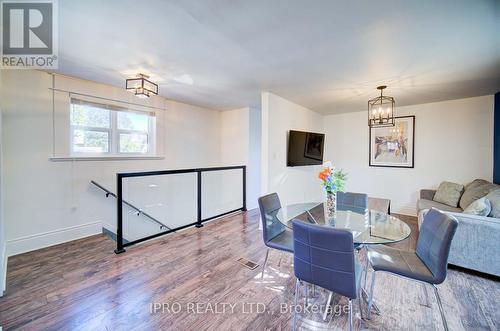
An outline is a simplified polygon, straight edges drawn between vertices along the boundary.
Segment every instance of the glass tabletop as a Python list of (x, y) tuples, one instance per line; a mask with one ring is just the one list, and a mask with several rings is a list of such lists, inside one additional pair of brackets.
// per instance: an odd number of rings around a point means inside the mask
[(353, 234), (353, 239), (355, 244), (385, 244), (397, 242), (405, 239), (411, 234), (411, 229), (407, 224), (395, 217), (385, 213), (377, 211), (338, 204), (335, 218), (329, 219), (326, 216), (326, 211), (323, 203), (317, 202), (312, 203), (302, 203), (289, 205), (281, 208), (277, 211), (276, 216), (277, 220), (286, 226), (292, 228), (292, 220), (296, 219), (318, 225), (350, 230)]

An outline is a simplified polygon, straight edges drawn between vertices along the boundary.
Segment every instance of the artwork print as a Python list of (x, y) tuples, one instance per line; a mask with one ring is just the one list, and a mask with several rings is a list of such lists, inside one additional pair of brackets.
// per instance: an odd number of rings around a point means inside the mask
[(391, 167), (414, 168), (414, 138), (415, 116), (406, 116), (404, 117), (395, 117), (395, 126), (381, 127), (374, 127), (370, 128), (370, 138), (369, 165), (377, 167)]

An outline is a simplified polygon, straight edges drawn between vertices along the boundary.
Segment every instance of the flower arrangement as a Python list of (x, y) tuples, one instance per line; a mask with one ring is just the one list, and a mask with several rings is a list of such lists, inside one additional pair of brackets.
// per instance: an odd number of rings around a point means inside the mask
[(346, 178), (347, 178), (347, 174), (342, 171), (344, 170), (335, 170), (331, 162), (325, 162), (323, 166), (324, 168), (319, 174), (319, 178), (323, 181), (323, 185), (326, 191), (326, 193), (333, 194), (337, 193), (339, 191), (344, 191), (344, 187)]

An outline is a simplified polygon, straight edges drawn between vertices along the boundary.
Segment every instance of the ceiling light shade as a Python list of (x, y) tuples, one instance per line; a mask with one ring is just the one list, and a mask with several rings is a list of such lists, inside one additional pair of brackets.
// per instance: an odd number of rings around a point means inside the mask
[(126, 79), (126, 89), (134, 93), (137, 97), (144, 98), (150, 97), (152, 95), (158, 95), (158, 85), (149, 80), (148, 81), (149, 76), (142, 74), (138, 74), (136, 78)]
[(383, 96), (383, 90), (388, 86), (378, 86), (377, 89), (380, 90), (380, 96), (372, 99), (368, 101), (368, 125), (371, 127), (381, 127), (394, 126), (394, 108), (395, 102), (393, 97)]

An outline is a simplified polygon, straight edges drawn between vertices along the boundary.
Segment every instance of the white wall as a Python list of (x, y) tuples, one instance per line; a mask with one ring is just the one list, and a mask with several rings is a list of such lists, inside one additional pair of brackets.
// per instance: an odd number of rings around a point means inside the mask
[(249, 154), (247, 174), (247, 209), (251, 209), (258, 208), (258, 198), (261, 192), (260, 186), (261, 184), (261, 141), (261, 109), (250, 108), (249, 121)]
[(260, 115), (260, 110), (252, 108), (242, 108), (234, 110), (221, 112), (221, 163), (225, 165), (247, 165), (247, 209), (253, 209), (258, 207), (257, 200), (260, 193), (260, 132), (261, 128)]
[(472, 98), (402, 107), (396, 107), (396, 116), (415, 115), (415, 169), (381, 168), (368, 166), (369, 133), (366, 118), (366, 109), (359, 112), (325, 116), (325, 131), (326, 135), (325, 158), (333, 161), (336, 166), (343, 168), (349, 173), (346, 187), (348, 191), (365, 192), (371, 196), (389, 198), (393, 212), (413, 215), (417, 212), (415, 205), (421, 188), (436, 188), (443, 180), (466, 184), (477, 177), (492, 181), (493, 165), (493, 96), (486, 96)]
[[(216, 166), (220, 166), (220, 112), (167, 100), (157, 102), (166, 104), (159, 125), (162, 149), (165, 160), (93, 161), (55, 162), (49, 160), (55, 150), (60, 155), (61, 142), (69, 138), (56, 130), (55, 145), (53, 140), (52, 91), (52, 75), (43, 72), (28, 70), (12, 70), (3, 72), (0, 100), (3, 109), (4, 173), (4, 214), (8, 256), (101, 232), (102, 223), (115, 229), (115, 204), (113, 199), (105, 199), (103, 193), (89, 184), (90, 180), (95, 180), (115, 191), (115, 176), (117, 172)], [(129, 94), (121, 89), (87, 81), (60, 79), (58, 88), (70, 87), (73, 91), (78, 89), (113, 98), (128, 98)], [(63, 109), (69, 112), (69, 106), (56, 92), (55, 107), (57, 129), (58, 113)]]
[(223, 164), (232, 165), (240, 165), (248, 163), (249, 151), (249, 140), (250, 112), (249, 108), (242, 108), (233, 110), (221, 112), (221, 160)]
[(262, 194), (277, 192), (283, 205), (301, 202), (322, 201), (323, 197), (322, 185), (316, 176), (320, 170), (320, 166), (286, 167), (288, 130), (297, 130), (323, 133), (323, 116), (315, 112), (268, 92), (263, 92), (262, 97), (262, 157), (261, 188)]
[[(4, 183), (3, 170), (3, 150), (2, 127), (2, 108), (0, 104), (0, 296), (3, 296), (5, 289), (6, 283), (7, 261), (7, 256), (5, 238), (4, 213), (3, 214), (4, 209), (3, 202), (4, 194), (3, 189)], [(3, 70), (0, 70), (0, 91), (3, 87), (1, 78)]]

